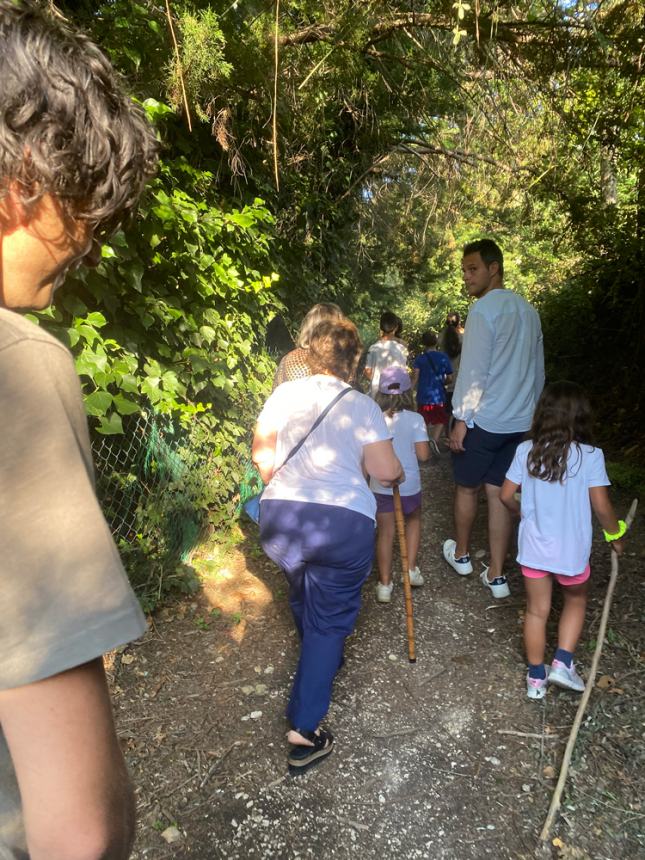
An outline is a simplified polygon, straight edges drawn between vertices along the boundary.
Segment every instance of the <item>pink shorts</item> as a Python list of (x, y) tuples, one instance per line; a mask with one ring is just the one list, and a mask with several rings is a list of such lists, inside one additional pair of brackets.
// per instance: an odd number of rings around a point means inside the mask
[(535, 579), (544, 578), (548, 576), (554, 576), (557, 582), (563, 586), (571, 586), (581, 584), (587, 581), (590, 576), (590, 566), (588, 563), (583, 572), (574, 576), (559, 574), (553, 574), (544, 570), (534, 569), (529, 567), (521, 566), (522, 575), (528, 578)]

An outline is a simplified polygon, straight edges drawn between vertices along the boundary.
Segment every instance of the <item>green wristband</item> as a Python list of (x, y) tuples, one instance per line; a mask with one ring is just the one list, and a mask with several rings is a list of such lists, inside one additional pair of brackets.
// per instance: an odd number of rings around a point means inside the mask
[(625, 521), (619, 519), (618, 524), (619, 528), (617, 533), (611, 534), (607, 532), (608, 531), (603, 530), (604, 537), (607, 542), (612, 542), (618, 540), (624, 536), (627, 530), (627, 527)]

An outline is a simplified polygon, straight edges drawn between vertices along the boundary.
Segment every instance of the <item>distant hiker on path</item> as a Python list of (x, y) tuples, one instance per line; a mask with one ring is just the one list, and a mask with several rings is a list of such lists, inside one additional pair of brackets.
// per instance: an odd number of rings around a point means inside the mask
[(269, 397), (258, 419), (253, 442), (253, 459), (266, 485), (260, 505), (260, 536), (264, 551), (284, 571), (289, 584), (290, 605), (301, 640), (300, 656), (287, 710), (291, 729), (287, 737), (291, 745), (288, 761), (291, 774), (300, 773), (332, 752), (333, 735), (319, 727), (330, 706), (333, 680), (342, 663), (345, 639), (353, 632), (360, 607), (362, 586), (372, 570), (376, 501), (365, 479), (366, 472), (388, 487), (404, 477), (401, 465), (394, 452), (390, 431), (376, 402), (350, 387), (363, 348), (357, 330), (349, 320), (321, 322), (310, 335), (308, 360), (314, 375), (280, 385)]
[(517, 447), (530, 427), (535, 406), (544, 384), (544, 365), (542, 333), (538, 314), (526, 300), (503, 286), (503, 256), (499, 247), (489, 238), (465, 245), (462, 262), (464, 282), (469, 295), (477, 299), (470, 311), (466, 322), (459, 374), (453, 397), (453, 415), (455, 420), (450, 435), (455, 491), (454, 513), (455, 538), (444, 541), (443, 552), (445, 560), (458, 574), (467, 575), (473, 571), (470, 555), (471, 530), (477, 513), (479, 489), (484, 485), (488, 504), (488, 526), (490, 566), (483, 569), (481, 580), (496, 598), (507, 597), (510, 592), (503, 569), (512, 527), (509, 512), (500, 500), (500, 489)]
[(422, 334), (421, 341), (424, 347), (424, 351), (414, 359), (413, 384), (417, 391), (417, 405), (419, 413), (430, 428), (430, 443), (435, 453), (439, 454), (438, 441), (444, 428), (448, 426), (449, 416), (446, 406), (447, 394), (445, 386), (452, 378), (453, 368), (447, 355), (437, 349), (437, 335), (430, 330)]
[[(405, 523), (405, 532), (408, 556), (410, 584), (414, 587), (423, 586), (424, 579), (417, 564), (421, 533), (421, 510), (422, 506), (421, 479), (418, 461), (428, 461), (430, 454), (427, 429), (422, 417), (416, 412), (410, 376), (406, 369), (396, 366), (383, 369), (380, 376), (379, 391), (374, 399), (383, 411), (386, 423), (393, 436), (394, 450), (401, 463), (405, 473), (405, 480), (399, 488)], [(393, 573), (392, 569), (395, 523), (393, 492), (391, 486), (385, 487), (374, 478), (369, 482), (377, 503), (377, 558), (379, 573), (379, 581), (376, 587), (376, 599), (382, 603), (390, 603), (393, 586)]]
[(447, 315), (445, 326), (439, 334), (438, 349), (448, 355), (452, 368), (452, 378), (445, 383), (446, 396), (446, 410), (449, 416), (452, 416), (452, 400), (458, 374), (461, 356), (463, 337), (460, 314), (456, 312), (452, 312)]
[[(528, 663), (527, 694), (530, 699), (543, 699), (548, 683), (582, 693), (586, 686), (574, 667), (573, 656), (584, 624), (590, 573), (589, 559), (592, 545), (592, 507), (604, 531), (605, 538), (615, 552), (622, 554), (625, 523), (617, 520), (607, 489), (609, 484), (602, 450), (592, 445), (591, 407), (582, 389), (573, 383), (561, 382), (547, 387), (538, 402), (529, 441), (522, 442), (517, 449), (501, 491), (501, 502), (514, 514), (521, 514), (517, 560), (521, 566), (527, 597), (527, 607), (524, 623), (524, 640)], [(549, 671), (545, 668), (546, 627), (551, 608), (553, 579), (561, 586), (564, 602), (558, 625), (558, 647)], [(521, 503), (514, 497), (521, 486)]]
[(369, 347), (364, 370), (364, 374), (370, 383), (369, 395), (374, 398), (379, 389), (380, 374), (385, 367), (394, 366), (406, 367), (408, 360), (408, 347), (397, 338), (402, 328), (402, 323), (400, 318), (390, 311), (386, 311), (380, 317), (380, 338)]
[(134, 832), (134, 796), (114, 726), (102, 655), (141, 636), (147, 626), (96, 497), (87, 420), (72, 356), (60, 341), (13, 310), (47, 308), (70, 268), (98, 264), (101, 246), (134, 207), (147, 178), (155, 171), (157, 142), (142, 110), (125, 94), (106, 57), (85, 36), (72, 33), (57, 19), (24, 0), (0, 0), (0, 467), (0, 545), (2, 553), (0, 599), (0, 858), (9, 859), (129, 858)]
[(273, 383), (273, 390), (284, 382), (307, 377), (311, 375), (311, 370), (308, 360), (309, 339), (312, 332), (319, 323), (325, 320), (335, 320), (344, 318), (344, 316), (339, 306), (333, 303), (318, 303), (309, 310), (303, 319), (298, 336), (296, 348), (287, 353), (281, 360), (276, 371)]

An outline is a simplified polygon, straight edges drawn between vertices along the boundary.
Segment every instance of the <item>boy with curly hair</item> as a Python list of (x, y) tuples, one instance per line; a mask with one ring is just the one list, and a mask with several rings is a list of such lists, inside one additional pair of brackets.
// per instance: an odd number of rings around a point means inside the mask
[(45, 860), (88, 858), (120, 860), (129, 856), (134, 826), (133, 794), (115, 731), (102, 660), (103, 653), (140, 636), (146, 625), (94, 493), (94, 479), (87, 423), (72, 357), (60, 342), (14, 311), (46, 308), (71, 267), (98, 262), (101, 244), (132, 211), (157, 158), (157, 141), (142, 111), (128, 98), (107, 59), (89, 39), (72, 31), (27, 0), (0, 0), (0, 373), (0, 543), (3, 553), (0, 586), (0, 857)]

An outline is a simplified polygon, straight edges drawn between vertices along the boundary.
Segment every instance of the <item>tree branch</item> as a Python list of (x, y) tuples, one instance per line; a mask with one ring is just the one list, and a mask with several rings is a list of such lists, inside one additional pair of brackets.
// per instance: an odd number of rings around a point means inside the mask
[[(375, 42), (383, 39), (395, 32), (409, 28), (442, 30), (452, 32), (456, 19), (431, 13), (414, 13), (410, 12), (378, 21), (372, 27), (365, 45), (366, 49)], [(498, 21), (493, 29), (495, 39), (515, 43), (526, 39), (527, 34), (552, 30), (576, 30), (588, 33), (591, 29), (589, 22), (551, 18), (547, 20), (525, 21)], [(339, 28), (330, 24), (314, 24), (280, 36), (280, 44), (284, 47), (328, 41), (334, 38)], [(466, 30), (470, 35), (477, 36), (479, 42), (483, 40), (484, 25), (491, 20), (490, 16), (479, 15), (478, 19), (468, 17), (460, 22), (460, 27)]]

